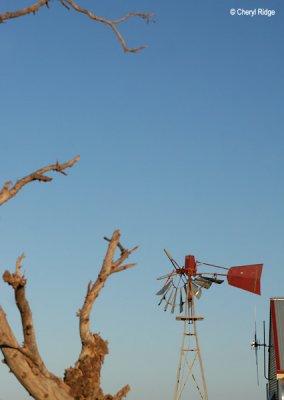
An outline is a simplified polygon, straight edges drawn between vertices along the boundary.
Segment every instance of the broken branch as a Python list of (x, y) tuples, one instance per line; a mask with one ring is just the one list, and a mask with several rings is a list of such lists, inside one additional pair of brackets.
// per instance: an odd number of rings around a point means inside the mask
[[(79, 313), (80, 319), (80, 333), (82, 345), (82, 349), (81, 356), (86, 353), (88, 346), (87, 344), (92, 340), (92, 334), (89, 327), (90, 319), (90, 315), (94, 301), (95, 301), (109, 276), (113, 273), (122, 271), (135, 266), (135, 264), (129, 264), (121, 267), (122, 262), (128, 258), (130, 254), (138, 248), (138, 246), (129, 251), (122, 246), (119, 241), (120, 235), (119, 231), (117, 229), (113, 234), (111, 239), (105, 238), (109, 243), (105, 258), (101, 269), (97, 279), (93, 284), (89, 283), (86, 297), (82, 308)], [(121, 257), (117, 261), (113, 261), (114, 256), (116, 248), (119, 248), (121, 252)]]
[(64, 170), (73, 166), (80, 158), (80, 156), (77, 156), (72, 159), (62, 164), (57, 163), (42, 168), (21, 179), (17, 181), (15, 185), (12, 188), (12, 182), (6, 182), (3, 186), (0, 192), (0, 206), (9, 200), (13, 197), (28, 183), (35, 181), (49, 182), (53, 180), (51, 177), (45, 175), (47, 172), (52, 171), (58, 172), (66, 175)]
[[(142, 19), (148, 23), (152, 20), (153, 14), (149, 13), (135, 13), (131, 12), (119, 19), (114, 20), (110, 20), (99, 16), (95, 14), (89, 10), (85, 9), (78, 5), (76, 1), (70, 0), (59, 0), (60, 4), (68, 10), (72, 8), (77, 12), (83, 14), (87, 16), (92, 20), (102, 23), (110, 27), (113, 31), (117, 37), (123, 48), (125, 52), (137, 53), (146, 47), (145, 45), (134, 48), (129, 48), (126, 43), (123, 37), (116, 26), (117, 25), (124, 22), (129, 19), (137, 17)], [(27, 15), (31, 13), (35, 14), (41, 7), (45, 6), (49, 7), (49, 0), (40, 0), (33, 5), (13, 12), (8, 12), (0, 14), (0, 24), (7, 20)]]
[(9, 285), (13, 287), (15, 296), (15, 301), (20, 313), (21, 317), (23, 333), (24, 337), (23, 352), (31, 358), (36, 366), (41, 370), (41, 372), (49, 376), (49, 373), (44, 364), (39, 353), (36, 341), (36, 337), (34, 328), (33, 323), (32, 312), (29, 305), (25, 295), (25, 290), (26, 280), (24, 276), (25, 275), (21, 275), (21, 265), (24, 258), (24, 254), (23, 254), (17, 258), (15, 273), (11, 274), (9, 271), (5, 271), (3, 275), (3, 281)]
[(8, 12), (1, 14), (0, 15), (0, 23), (2, 23), (6, 20), (15, 18), (30, 14), (31, 13), (35, 14), (42, 6), (47, 5), (49, 0), (41, 0), (39, 1), (33, 5), (16, 11), (14, 12)]

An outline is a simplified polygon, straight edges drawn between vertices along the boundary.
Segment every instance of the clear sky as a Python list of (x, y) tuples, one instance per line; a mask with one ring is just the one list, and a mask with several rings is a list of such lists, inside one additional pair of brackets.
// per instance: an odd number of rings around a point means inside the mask
[[(80, 2), (105, 17), (117, 18), (129, 11), (155, 12), (155, 23), (148, 25), (139, 20), (131, 20), (120, 28), (130, 46), (149, 45), (141, 54), (125, 54), (110, 30), (51, 1), (49, 10), (44, 8), (35, 16), (26, 17), (0, 25), (1, 79), (0, 104), (1, 134), (0, 182), (17, 179), (40, 167), (58, 160), (63, 162), (80, 153), (81, 159), (66, 177), (57, 175), (51, 184), (33, 183), (0, 209), (0, 271), (14, 267), (17, 256), (24, 251), (26, 255), (24, 266), (28, 280), (27, 294), (32, 308), (41, 353), (49, 369), (59, 375), (77, 359), (80, 347), (76, 312), (82, 304), (88, 280), (96, 278), (107, 246), (102, 237), (120, 228), (122, 235), (121, 242), (127, 247), (142, 246), (131, 258), (138, 268), (111, 277), (95, 306), (91, 328), (109, 340), (110, 353), (103, 368), (103, 389), (112, 394), (127, 382), (132, 386), (128, 400), (171, 400), (174, 387), (182, 330), (175, 318), (158, 307), (155, 292), (161, 287), (156, 277), (172, 269), (162, 250), (165, 246), (181, 264), (186, 254), (194, 254), (198, 259), (225, 266), (264, 263), (261, 298), (224, 284), (204, 293), (197, 305), (199, 314), (206, 318), (198, 327), (210, 400), (265, 399), (265, 383), (262, 377), (262, 354), (260, 354), (260, 386), (257, 388), (254, 354), (249, 345), (254, 333), (254, 311), (256, 307), (259, 335), (263, 319), (268, 320), (269, 297), (283, 295), (283, 216), (284, 38), (284, 6), (282, 0), (145, 0), (141, 1), (119, 0), (91, 1)], [(5, 366), (0, 364), (0, 400), (28, 400), (28, 396)], [(0, 299), (11, 324), (21, 341), (20, 325), (11, 290), (0, 282)], [(230, 8), (240, 9), (268, 8), (277, 11), (274, 17), (230, 16)], [(9, 10), (28, 1), (1, 1), (1, 12)]]

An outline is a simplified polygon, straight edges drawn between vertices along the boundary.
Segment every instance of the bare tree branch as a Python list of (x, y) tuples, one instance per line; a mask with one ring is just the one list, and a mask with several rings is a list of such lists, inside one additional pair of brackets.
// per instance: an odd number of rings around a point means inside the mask
[(125, 397), (130, 390), (130, 387), (131, 386), (127, 385), (125, 386), (114, 396), (112, 400), (120, 400)]
[[(4, 361), (18, 380), (33, 398), (37, 400), (49, 399), (56, 400), (122, 400), (131, 389), (127, 384), (113, 396), (109, 394), (104, 394), (100, 384), (101, 368), (108, 350), (108, 343), (97, 334), (90, 332), (90, 316), (94, 302), (110, 275), (133, 267), (136, 264), (123, 264), (136, 247), (129, 251), (119, 242), (120, 234), (118, 230), (113, 233), (111, 240), (107, 239), (109, 243), (104, 261), (98, 277), (94, 283), (89, 282), (86, 297), (82, 308), (79, 312), (80, 335), (82, 346), (80, 354), (75, 366), (66, 369), (63, 380), (51, 373), (45, 366), (38, 349), (32, 313), (25, 291), (27, 281), (21, 270), (24, 254), (17, 258), (15, 272), (5, 271), (3, 275), (3, 281), (13, 288), (17, 307), (20, 313), (24, 340), (21, 346), (15, 337), (2, 308), (0, 306), (0, 349), (4, 357)], [(50, 171), (54, 171), (65, 174), (65, 169), (75, 164), (80, 158), (76, 157), (63, 164), (57, 163), (40, 169), (18, 181), (10, 190), (11, 182), (5, 183), (0, 193), (0, 205), (10, 199), (25, 185), (33, 180), (50, 181), (50, 177), (44, 174)], [(118, 259), (114, 258), (117, 247), (121, 251)]]
[[(89, 282), (86, 297), (82, 309), (78, 312), (82, 347), (81, 352), (75, 366), (65, 370), (64, 381), (57, 377), (47, 370), (38, 350), (31, 309), (25, 295), (26, 279), (21, 270), (24, 254), (18, 257), (14, 274), (6, 270), (3, 275), (3, 280), (14, 289), (15, 300), (21, 316), (24, 341), (21, 347), (14, 336), (2, 308), (0, 306), (0, 349), (3, 353), (5, 362), (20, 382), (36, 400), (47, 398), (54, 400), (69, 400), (73, 399), (88, 400), (94, 399), (103, 400), (121, 400), (126, 396), (130, 389), (129, 385), (125, 386), (114, 395), (104, 394), (100, 386), (100, 375), (105, 356), (108, 352), (108, 343), (97, 334), (92, 333), (90, 329), (90, 316), (94, 302), (111, 274), (119, 272), (135, 266), (135, 264), (123, 264), (130, 254), (138, 248), (134, 247), (131, 251), (124, 248), (119, 241), (120, 235), (118, 230), (113, 233), (111, 240), (107, 238), (109, 242), (104, 261), (98, 277), (94, 283)], [(116, 248), (120, 248), (121, 256), (116, 260), (114, 259)]]
[(115, 273), (120, 272), (126, 270), (130, 268), (132, 268), (136, 266), (136, 264), (127, 264), (121, 267), (116, 267), (118, 268), (113, 269), (112, 273)]
[[(78, 312), (80, 328), (80, 335), (82, 346), (78, 360), (73, 368), (71, 367), (65, 370), (64, 381), (50, 372), (46, 367), (39, 353), (33, 321), (32, 312), (25, 293), (26, 279), (21, 270), (24, 254), (18, 257), (14, 274), (6, 270), (3, 275), (3, 280), (13, 288), (17, 307), (20, 313), (24, 340), (22, 346), (17, 341), (3, 311), (0, 306), (0, 349), (4, 356), (4, 361), (19, 381), (32, 397), (37, 400), (49, 399), (56, 400), (121, 400), (126, 396), (130, 389), (128, 385), (119, 390), (116, 395), (105, 394), (101, 388), (100, 383), (101, 368), (108, 350), (108, 343), (97, 334), (92, 333), (90, 329), (90, 316), (94, 302), (100, 293), (110, 275), (134, 267), (136, 264), (124, 264), (125, 261), (138, 247), (128, 250), (119, 242), (120, 234), (118, 230), (113, 233), (112, 239), (105, 238), (109, 243), (104, 261), (96, 282), (89, 282), (83, 308)], [(72, 166), (79, 160), (79, 156), (63, 164), (57, 163), (40, 169), (21, 179), (13, 187), (11, 182), (6, 182), (0, 192), (0, 205), (14, 196), (28, 183), (34, 180), (43, 181), (52, 181), (50, 177), (44, 174), (50, 171), (55, 171), (66, 175), (65, 169)], [(117, 247), (120, 251), (120, 256), (116, 259), (114, 258)]]
[[(134, 48), (129, 48), (126, 43), (123, 37), (116, 26), (117, 25), (126, 21), (131, 18), (137, 17), (142, 19), (148, 23), (152, 20), (153, 14), (149, 13), (140, 13), (142, 12), (135, 13), (131, 12), (119, 19), (114, 20), (110, 20), (99, 16), (95, 14), (89, 10), (85, 9), (78, 5), (78, 3), (72, 0), (59, 0), (60, 4), (69, 10), (71, 8), (78, 12), (83, 14), (87, 16), (91, 19), (95, 21), (100, 22), (110, 27), (113, 31), (117, 37), (123, 48), (125, 52), (130, 52), (135, 53), (140, 51), (146, 47), (145, 45)], [(28, 7), (18, 10), (14, 12), (8, 12), (0, 14), (0, 24), (7, 20), (27, 15), (31, 13), (35, 14), (41, 7), (45, 6), (49, 7), (49, 0), (41, 0)]]
[[(113, 273), (122, 271), (135, 266), (135, 264), (130, 264), (122, 266), (121, 265), (129, 256), (129, 255), (139, 247), (137, 246), (131, 250), (126, 249), (119, 243), (120, 234), (117, 229), (113, 234), (111, 239), (105, 238), (109, 243), (105, 258), (100, 272), (97, 279), (94, 283), (90, 282), (88, 286), (87, 294), (82, 308), (79, 313), (80, 319), (80, 333), (82, 344), (82, 354), (88, 353), (88, 345), (90, 340), (92, 340), (92, 335), (89, 324), (90, 318), (90, 314), (94, 303), (109, 276)], [(117, 247), (121, 250), (121, 255), (119, 259), (115, 261), (113, 259)]]
[(6, 315), (5, 315), (4, 311), (0, 305), (0, 348), (5, 347), (16, 349), (16, 348), (20, 348), (20, 346), (11, 329), (7, 321)]
[(15, 18), (30, 14), (31, 13), (35, 14), (41, 7), (45, 5), (48, 6), (48, 4), (49, 0), (41, 0), (28, 7), (18, 10), (14, 12), (8, 12), (1, 14), (0, 15), (0, 23), (2, 23), (6, 20)]
[(9, 367), (12, 372), (33, 398), (40, 399), (49, 398), (55, 400), (75, 400), (69, 393), (70, 389), (62, 380), (48, 371), (44, 364), (38, 351), (33, 323), (31, 310), (25, 295), (26, 278), (21, 273), (21, 265), (24, 255), (17, 258), (15, 273), (11, 274), (8, 270), (3, 273), (3, 280), (14, 288), (15, 300), (21, 315), (24, 338), (24, 345), (20, 346), (7, 320), (3, 310), (0, 306), (0, 349), (4, 356), (4, 361)]
[(21, 275), (21, 265), (24, 258), (24, 254), (18, 257), (16, 264), (16, 271), (12, 274), (6, 270), (3, 275), (3, 280), (7, 283), (13, 287), (15, 295), (15, 302), (19, 310), (21, 317), (24, 340), (24, 343), (22, 349), (24, 354), (26, 354), (35, 364), (41, 371), (45, 375), (49, 378), (50, 374), (48, 370), (47, 370), (39, 353), (36, 340), (35, 330), (33, 325), (33, 321), (32, 314), (29, 304), (26, 298), (25, 293), (26, 280), (24, 276), (25, 275)]
[[(122, 266), (122, 262), (135, 250), (128, 251), (119, 243), (120, 234), (117, 229), (113, 234), (111, 239), (107, 239), (109, 243), (104, 261), (98, 277), (94, 283), (89, 282), (87, 290), (87, 294), (82, 309), (76, 314), (79, 316), (80, 332), (82, 347), (78, 360), (74, 368), (71, 367), (65, 371), (65, 376), (64, 380), (71, 388), (71, 392), (74, 398), (80, 398), (80, 387), (84, 387), (89, 399), (120, 400), (125, 397), (130, 389), (128, 385), (124, 387), (114, 396), (108, 395), (104, 395), (100, 387), (100, 375), (101, 367), (105, 357), (108, 352), (108, 347), (107, 342), (102, 339), (99, 334), (93, 334), (90, 329), (90, 316), (92, 309), (94, 303), (109, 276), (113, 273), (127, 269), (134, 266), (134, 264), (130, 264)], [(114, 261), (114, 255), (117, 248), (121, 250), (122, 256), (116, 261)]]
[(76, 156), (76, 157), (65, 163), (61, 164), (57, 161), (56, 163), (40, 169), (21, 179), (17, 181), (13, 187), (10, 181), (5, 183), (0, 191), (0, 206), (2, 205), (13, 197), (28, 183), (35, 181), (49, 182), (53, 179), (50, 177), (45, 175), (47, 172), (52, 171), (58, 172), (67, 175), (64, 170), (73, 166), (80, 158), (80, 156)]

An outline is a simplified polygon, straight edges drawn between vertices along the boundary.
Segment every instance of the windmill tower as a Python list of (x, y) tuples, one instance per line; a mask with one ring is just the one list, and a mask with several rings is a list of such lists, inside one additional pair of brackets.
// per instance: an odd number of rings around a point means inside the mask
[[(218, 277), (226, 277), (229, 285), (260, 295), (260, 281), (263, 265), (259, 264), (240, 266), (228, 268), (223, 267), (196, 261), (193, 255), (186, 256), (184, 266), (181, 268), (168, 252), (164, 250), (174, 268), (171, 273), (158, 278), (166, 281), (161, 289), (156, 294), (162, 296), (159, 305), (165, 302), (164, 311), (170, 307), (172, 313), (175, 313), (177, 306), (179, 315), (175, 319), (183, 323), (183, 328), (182, 339), (173, 400), (180, 400), (189, 398), (194, 399), (208, 400), (208, 395), (198, 336), (197, 323), (203, 320), (203, 317), (197, 315), (195, 308), (195, 298), (200, 298), (202, 289), (209, 289), (212, 284), (220, 284), (225, 281)], [(203, 266), (226, 270), (226, 273), (206, 272), (198, 271)]]

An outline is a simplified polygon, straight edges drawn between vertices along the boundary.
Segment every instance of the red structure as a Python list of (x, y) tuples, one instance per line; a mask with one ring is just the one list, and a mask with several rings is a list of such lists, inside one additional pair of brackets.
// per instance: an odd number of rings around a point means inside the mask
[[(185, 286), (186, 282), (190, 281), (191, 285), (191, 289), (187, 299), (190, 299), (191, 295), (196, 295), (199, 299), (201, 292), (201, 288), (209, 289), (213, 283), (216, 284), (221, 284), (224, 280), (219, 278), (226, 277), (228, 284), (243, 290), (259, 295), (261, 294), (261, 277), (263, 268), (263, 264), (258, 264), (235, 266), (228, 268), (195, 260), (195, 255), (189, 255), (185, 256), (184, 266), (180, 267), (179, 265), (165, 249), (165, 252), (174, 267), (172, 272), (157, 279), (166, 279), (162, 289), (156, 294), (163, 295), (160, 304), (166, 299), (166, 309), (170, 304), (173, 313), (179, 298), (180, 312), (182, 312), (184, 302), (182, 292), (179, 297), (177, 294), (178, 288)], [(201, 271), (201, 267), (209, 267), (226, 271), (226, 273), (212, 272)], [(178, 281), (175, 280), (178, 276)]]
[(197, 272), (197, 267), (195, 259), (196, 258), (192, 255), (189, 255), (185, 256), (185, 264), (184, 268), (187, 275), (191, 276), (195, 276)]
[(227, 277), (229, 285), (260, 295), (261, 293), (260, 282), (263, 266), (263, 264), (254, 264), (252, 265), (239, 266), (231, 267), (228, 272)]
[[(195, 314), (195, 297), (199, 299), (203, 289), (208, 289), (214, 284), (220, 284), (224, 282), (223, 277), (226, 277), (229, 285), (260, 295), (260, 281), (262, 272), (263, 264), (236, 266), (229, 268), (224, 267), (197, 261), (193, 255), (189, 255), (185, 256), (184, 267), (180, 266), (165, 249), (165, 252), (172, 264), (173, 268), (172, 272), (157, 278), (160, 280), (165, 280), (164, 285), (156, 294), (162, 297), (158, 305), (164, 304), (164, 311), (170, 309), (172, 314), (178, 309), (179, 316), (176, 316), (176, 320), (183, 322), (183, 333), (174, 394), (174, 400), (179, 400), (192, 398), (193, 392), (200, 400), (208, 400), (208, 396), (197, 331), (197, 322), (204, 318)], [(212, 272), (210, 271), (218, 269), (223, 271)], [(190, 391), (190, 397), (188, 392), (185, 388)], [(255, 341), (255, 348), (258, 342)]]

